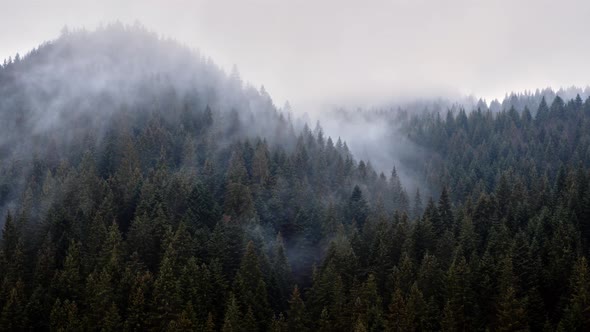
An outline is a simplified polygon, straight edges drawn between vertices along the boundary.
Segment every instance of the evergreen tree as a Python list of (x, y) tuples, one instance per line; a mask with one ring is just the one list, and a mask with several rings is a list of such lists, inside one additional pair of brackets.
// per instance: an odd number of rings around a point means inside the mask
[(535, 116), (535, 122), (539, 124), (544, 123), (548, 117), (549, 115), (549, 109), (544, 96), (543, 96), (539, 105), (537, 112)]
[(62, 301), (58, 298), (55, 303), (51, 312), (51, 316), (50, 321), (51, 330), (56, 331), (78, 331), (82, 329), (82, 323), (80, 320), (79, 315), (78, 308), (75, 302), (71, 302), (68, 300)]
[(368, 214), (368, 206), (363, 194), (358, 185), (354, 187), (354, 188), (348, 204), (349, 208), (349, 214), (348, 212), (349, 221), (354, 221), (361, 228), (367, 218)]
[(444, 187), (441, 194), (438, 205), (438, 211), (440, 218), (440, 226), (435, 224), (435, 230), (437, 234), (441, 234), (445, 231), (450, 230), (452, 231), (454, 226), (454, 220), (452, 211), (451, 202), (448, 191), (446, 187)]
[(412, 217), (413, 219), (417, 219), (421, 217), (423, 211), (422, 200), (419, 189), (417, 189), (416, 192), (414, 199), (414, 203), (412, 211)]
[(236, 276), (234, 286), (234, 290), (240, 303), (246, 308), (251, 307), (256, 321), (258, 328), (265, 328), (269, 322), (272, 315), (269, 309), (266, 285), (262, 275), (258, 255), (252, 241), (250, 241), (247, 246), (239, 269)]
[(389, 306), (389, 311), (386, 326), (386, 331), (411, 331), (415, 329), (413, 319), (413, 312), (411, 312), (407, 306), (406, 302), (399, 288), (397, 288), (394, 293), (392, 299), (391, 303)]
[(287, 322), (288, 326), (288, 331), (308, 331), (308, 320), (304, 302), (301, 298), (301, 295), (297, 286), (295, 286), (291, 295), (289, 302), (288, 318)]
[(581, 257), (576, 262), (574, 266), (571, 281), (571, 294), (569, 298), (569, 303), (562, 321), (560, 324), (564, 330), (575, 331), (584, 331), (590, 329), (590, 270), (587, 261), (585, 257)]
[(271, 298), (272, 307), (281, 311), (285, 311), (288, 298), (288, 290), (291, 286), (292, 282), (292, 272), (286, 255), (284, 241), (280, 232), (277, 236), (274, 247), (271, 265), (272, 270), (271, 279), (269, 290), (269, 294)]
[(241, 331), (241, 319), (242, 319), (239, 307), (236, 299), (234, 295), (231, 293), (226, 307), (222, 329), (223, 332), (232, 332)]

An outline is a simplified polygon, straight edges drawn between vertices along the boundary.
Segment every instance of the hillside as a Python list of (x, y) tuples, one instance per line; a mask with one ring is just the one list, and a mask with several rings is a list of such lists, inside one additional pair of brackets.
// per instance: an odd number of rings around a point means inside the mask
[[(590, 300), (588, 256), (590, 245), (590, 98), (540, 100), (537, 109), (482, 110), (381, 111), (335, 120), (358, 124), (359, 116), (368, 119), (356, 139), (363, 140), (377, 121), (387, 135), (374, 148), (392, 149), (397, 168), (380, 160), (378, 169), (388, 166), (388, 175), (375, 171), (371, 160), (359, 160), (342, 140), (330, 138), (321, 127), (295, 126), (290, 113), (276, 108), (266, 90), (247, 86), (235, 71), (228, 76), (210, 60), (173, 41), (156, 36), (142, 28), (111, 25), (92, 32), (71, 31), (0, 67), (0, 206), (5, 217), (0, 246), (0, 330), (131, 331), (437, 331), (588, 330)], [(528, 96), (516, 96), (513, 105), (533, 105)]]

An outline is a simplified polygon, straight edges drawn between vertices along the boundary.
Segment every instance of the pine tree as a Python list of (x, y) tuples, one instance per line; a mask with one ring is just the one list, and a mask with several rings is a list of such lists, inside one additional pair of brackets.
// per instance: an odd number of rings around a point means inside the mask
[[(3, 305), (0, 314), (0, 331), (17, 331), (25, 329), (25, 304), (26, 304), (24, 284), (22, 281), (17, 281), (12, 288), (8, 291), (8, 295), (6, 299), (3, 299)], [(6, 288), (6, 285), (2, 286)]]
[(58, 297), (62, 297), (73, 302), (81, 298), (82, 292), (81, 288), (82, 286), (82, 278), (80, 274), (80, 244), (74, 241), (72, 241), (69, 246), (65, 260), (63, 264), (63, 269), (56, 273), (55, 279), (52, 283), (52, 286), (55, 287)]
[(549, 112), (549, 116), (552, 118), (556, 118), (563, 119), (563, 118), (565, 114), (565, 107), (563, 99), (558, 95), (556, 95), (551, 105)]
[(516, 297), (514, 287), (509, 287), (504, 290), (499, 299), (498, 308), (498, 322), (497, 331), (527, 331), (528, 329), (525, 309), (521, 303)]
[[(101, 326), (101, 331), (106, 332), (113, 332), (120, 331), (121, 327), (121, 317), (118, 309), (115, 303), (113, 301), (110, 306), (106, 312), (101, 324), (96, 326)], [(92, 328), (92, 326), (89, 327)]]
[(62, 301), (58, 298), (55, 303), (51, 312), (50, 325), (52, 331), (79, 331), (83, 329), (79, 314), (78, 308), (75, 302), (71, 302), (68, 300)]
[(448, 191), (447, 187), (444, 187), (441, 194), (438, 205), (438, 212), (440, 216), (440, 220), (441, 222), (440, 227), (434, 224), (436, 233), (441, 234), (448, 230), (454, 231), (454, 219), (452, 211), (451, 202)]
[(167, 253), (162, 260), (158, 275), (154, 282), (153, 299), (153, 306), (155, 310), (152, 314), (152, 318), (154, 326), (166, 326), (171, 320), (175, 320), (181, 311), (181, 305), (180, 284), (177, 276), (175, 273), (174, 258), (168, 250)]
[(269, 153), (268, 148), (266, 142), (261, 142), (259, 141), (256, 147), (252, 163), (252, 172), (253, 182), (262, 188), (264, 188), (267, 184), (270, 179), (269, 157)]
[(570, 283), (571, 291), (568, 306), (566, 310), (561, 324), (565, 330), (572, 331), (586, 331), (590, 329), (590, 270), (588, 266), (587, 259), (584, 257), (580, 257), (576, 262), (573, 269), (572, 277)]
[(17, 246), (20, 237), (16, 222), (14, 220), (10, 211), (7, 214), (2, 231), (2, 243), (1, 248), (3, 253), (6, 257), (10, 257)]
[(248, 307), (248, 309), (241, 323), (241, 327), (242, 331), (254, 331), (259, 330), (259, 328), (255, 317), (253, 311), (252, 307)]
[(414, 283), (411, 288), (407, 301), (408, 312), (413, 313), (410, 315), (414, 320), (413, 324), (419, 329), (421, 330), (425, 329), (428, 325), (428, 319), (431, 317), (427, 317), (427, 311), (426, 313), (427, 305), (424, 300), (422, 292), (418, 289), (417, 283)]
[(250, 189), (246, 185), (234, 182), (227, 183), (226, 192), (226, 199), (224, 204), (225, 208), (225, 212), (229, 215), (235, 217), (251, 217), (254, 211), (253, 209), (254, 203), (251, 194)]
[(271, 332), (283, 332), (287, 331), (287, 324), (284, 317), (282, 313), (277, 317), (276, 315), (273, 319), (270, 329)]
[(263, 279), (258, 256), (252, 240), (248, 244), (239, 269), (235, 278), (234, 286), (234, 290), (240, 303), (246, 308), (251, 307), (259, 328), (265, 328), (269, 322), (272, 315), (269, 308), (266, 284)]
[(224, 209), (227, 214), (233, 217), (251, 217), (253, 212), (253, 199), (249, 188), (247, 185), (249, 181), (247, 170), (244, 164), (244, 159), (240, 152), (234, 151), (231, 158), (227, 174), (226, 194), (225, 196)]
[(461, 256), (455, 259), (447, 274), (446, 286), (447, 286), (446, 294), (447, 301), (443, 316), (443, 330), (452, 326), (457, 329), (462, 330), (471, 328), (472, 312), (474, 303), (473, 299), (471, 281), (471, 272), (465, 258)]
[(272, 307), (276, 310), (281, 311), (285, 311), (288, 298), (288, 291), (291, 287), (292, 282), (291, 274), (291, 270), (285, 251), (284, 241), (280, 232), (279, 231), (275, 242), (271, 264), (271, 280), (269, 290), (269, 295), (270, 293)]
[(183, 219), (189, 226), (190, 229), (195, 229), (203, 225), (205, 225), (212, 230), (219, 218), (218, 211), (212, 196), (207, 188), (202, 183), (197, 183), (191, 191), (187, 199), (187, 209)]
[(413, 256), (416, 261), (420, 261), (423, 257), (426, 252), (432, 251), (435, 240), (435, 236), (433, 226), (428, 218), (418, 219), (414, 227), (412, 234)]
[(368, 331), (378, 331), (383, 330), (384, 324), (384, 319), (382, 309), (382, 300), (378, 290), (377, 284), (374, 275), (370, 274), (366, 282), (362, 286), (360, 292), (361, 303), (363, 307), (362, 310)]
[(106, 316), (114, 313), (110, 312), (112, 304), (114, 304), (114, 298), (115, 292), (112, 283), (112, 276), (106, 269), (99, 273), (90, 274), (87, 279), (86, 291), (84, 296), (88, 311), (86, 322), (89, 328), (95, 326), (99, 326)]
[(117, 278), (120, 274), (124, 251), (122, 237), (117, 223), (113, 221), (108, 229), (106, 238), (98, 258), (96, 269), (98, 271), (102, 269)]
[(147, 298), (152, 278), (151, 274), (148, 272), (143, 273), (137, 273), (134, 278), (129, 295), (127, 313), (127, 318), (124, 325), (126, 331), (142, 331), (148, 328), (148, 311), (147, 306), (148, 302), (148, 298)]
[(308, 319), (306, 310), (305, 305), (302, 299), (299, 291), (298, 286), (295, 286), (292, 293), (289, 301), (288, 320), (287, 319), (288, 327), (288, 331), (298, 332), (299, 331), (308, 331)]
[(224, 322), (222, 328), (222, 332), (236, 332), (241, 331), (241, 324), (242, 316), (236, 299), (234, 295), (230, 294), (227, 304), (224, 317)]
[(204, 328), (204, 332), (214, 332), (218, 330), (215, 328), (215, 324), (213, 316), (211, 312), (209, 312), (205, 324)]
[(466, 257), (470, 257), (471, 255), (476, 253), (477, 245), (477, 238), (472, 221), (469, 217), (465, 216), (461, 223), (461, 227), (459, 233), (459, 242), (463, 251), (463, 255)]
[(412, 217), (413, 219), (417, 219), (421, 217), (422, 216), (423, 208), (422, 204), (423, 204), (419, 189), (420, 188), (416, 189), (416, 193), (414, 199), (414, 203), (412, 211)]
[(332, 331), (333, 327), (330, 320), (330, 316), (326, 307), (324, 307), (321, 312), (321, 314), (319, 322), (319, 331), (324, 332)]
[(199, 266), (195, 257), (191, 257), (185, 265), (181, 273), (180, 282), (182, 302), (185, 303), (191, 302), (196, 304), (194, 306), (191, 304), (196, 314), (196, 319), (202, 321), (207, 320), (208, 310), (211, 310), (215, 300), (211, 295), (217, 292), (213, 288), (212, 274), (207, 265), (203, 264)]
[(362, 227), (369, 213), (369, 209), (366, 201), (361, 190), (357, 184), (354, 188), (351, 196), (349, 200), (349, 212), (348, 216), (350, 221), (355, 221), (358, 226)]
[(513, 267), (512, 258), (508, 256), (501, 261), (502, 266), (501, 275), (499, 284), (500, 294), (498, 302), (497, 325), (497, 331), (524, 331), (528, 330), (528, 326), (526, 308), (522, 302), (517, 296), (516, 291), (516, 279), (513, 272)]
[(461, 329), (458, 326), (458, 322), (456, 321), (455, 314), (454, 310), (452, 308), (452, 304), (448, 300), (445, 305), (443, 310), (443, 314), (441, 322), (441, 331), (447, 332), (451, 332), (458, 331)]
[(175, 320), (170, 321), (167, 327), (167, 331), (193, 331), (197, 329), (195, 314), (191, 302), (189, 302)]
[(403, 294), (407, 294), (409, 292), (412, 285), (415, 279), (415, 269), (413, 261), (407, 253), (405, 253), (401, 260), (400, 264), (394, 268), (392, 275), (393, 282), (396, 288), (399, 288)]
[(353, 331), (356, 332), (368, 332), (368, 330), (366, 326), (366, 324), (362, 319), (360, 316), (356, 321)]
[(416, 328), (413, 323), (413, 313), (409, 309), (406, 304), (405, 300), (400, 289), (396, 288), (392, 298), (391, 304), (389, 305), (389, 309), (388, 316), (386, 324), (386, 331), (397, 331), (401, 332), (406, 331), (412, 331)]
[(545, 96), (543, 96), (535, 116), (535, 123), (540, 124), (544, 123), (549, 116), (549, 109), (545, 99)]

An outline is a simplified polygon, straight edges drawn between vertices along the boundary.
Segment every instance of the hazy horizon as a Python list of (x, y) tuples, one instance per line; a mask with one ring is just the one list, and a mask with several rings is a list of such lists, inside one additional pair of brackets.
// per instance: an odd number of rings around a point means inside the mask
[(286, 2), (258, 0), (250, 2), (212, 1), (127, 1), (123, 4), (109, 0), (98, 3), (80, 1), (58, 0), (51, 2), (23, 1), (4, 5), (6, 14), (0, 22), (0, 30), (9, 31), (23, 22), (27, 23), (15, 33), (0, 34), (0, 58), (4, 59), (17, 53), (24, 54), (43, 42), (57, 38), (63, 27), (93, 29), (100, 25), (118, 21), (127, 24), (139, 23), (162, 36), (173, 38), (209, 57), (227, 71), (235, 64), (244, 80), (258, 87), (264, 85), (278, 107), (288, 100), (295, 109), (311, 109), (328, 104), (372, 104), (416, 96), (452, 96), (471, 95), (489, 100), (502, 97), (507, 93), (551, 87), (587, 86), (590, 68), (584, 66), (584, 60), (590, 56), (590, 47), (584, 45), (574, 31), (583, 31), (585, 18), (590, 11), (590, 3), (579, 1), (554, 3), (549, 1), (470, 1), (452, 0), (453, 4), (430, 1), (374, 1), (367, 3), (323, 1), (319, 3), (310, 1)]

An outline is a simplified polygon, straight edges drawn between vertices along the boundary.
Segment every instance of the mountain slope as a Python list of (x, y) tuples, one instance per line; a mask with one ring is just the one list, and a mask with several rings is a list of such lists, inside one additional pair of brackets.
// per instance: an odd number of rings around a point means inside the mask
[[(288, 115), (275, 108), (267, 93), (244, 86), (236, 74), (227, 76), (210, 62), (174, 42), (161, 39), (139, 27), (109, 26), (93, 32), (73, 31), (0, 68), (0, 203), (5, 215), (0, 246), (0, 330), (145, 331), (305, 331), (572, 330), (588, 330), (590, 236), (589, 100), (554, 101), (534, 118), (524, 110), (459, 112), (410, 114), (369, 114), (394, 133), (376, 147), (406, 146), (407, 157), (398, 161), (431, 190), (407, 192), (395, 166), (389, 176), (375, 172), (370, 162), (355, 161), (346, 143), (325, 136), (322, 128), (294, 127)], [(413, 158), (413, 148), (421, 148), (418, 158)]]

